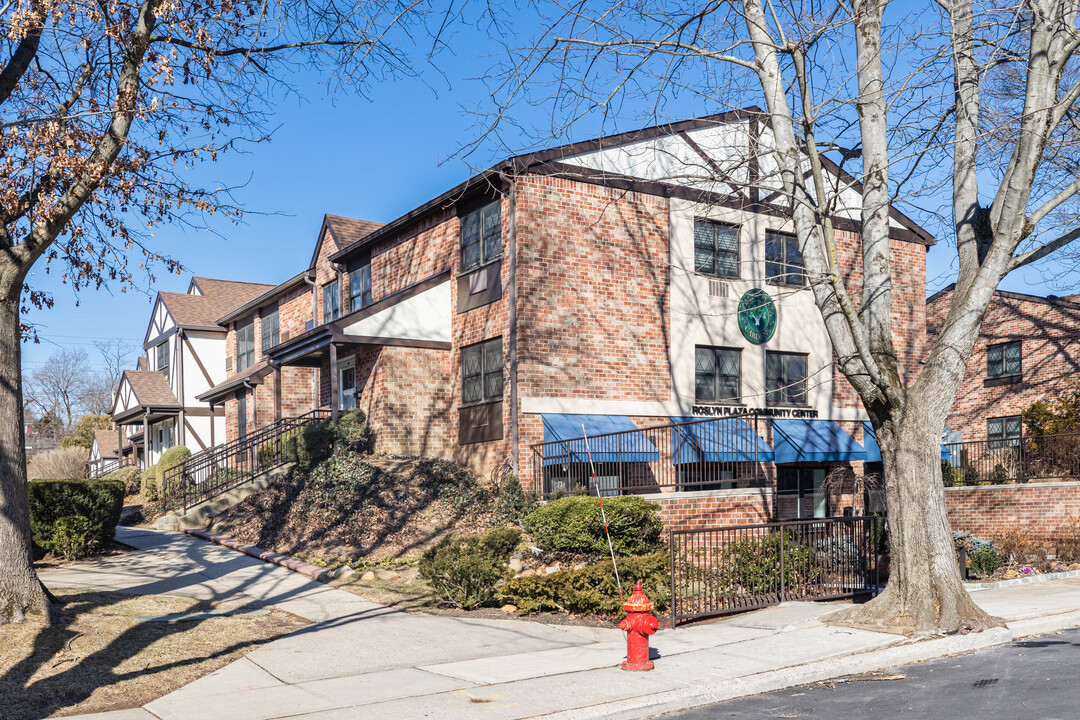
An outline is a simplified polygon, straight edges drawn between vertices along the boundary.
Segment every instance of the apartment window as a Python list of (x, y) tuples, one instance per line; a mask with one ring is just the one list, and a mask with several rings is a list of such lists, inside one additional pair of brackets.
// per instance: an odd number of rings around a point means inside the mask
[(271, 349), (280, 343), (279, 319), (279, 311), (276, 306), (272, 311), (264, 312), (261, 321), (261, 349), (264, 356), (270, 348)]
[(1022, 345), (1021, 340), (1007, 343), (991, 345), (987, 348), (987, 374), (990, 378), (1022, 374)]
[(1022, 416), (1008, 416), (1010, 417), (991, 418), (987, 420), (987, 430), (988, 448), (993, 449), (999, 449), (1019, 446), (1022, 434)]
[(766, 231), (766, 274), (767, 282), (776, 285), (801, 286), (806, 285), (806, 278), (801, 255), (796, 237), (791, 235)]
[(503, 395), (503, 374), (502, 337), (465, 347), (461, 349), (462, 371), (462, 405), (476, 405), (500, 401)]
[(466, 272), (494, 261), (501, 257), (501, 202), (495, 201), (487, 206), (463, 216), (461, 220), (460, 240), (461, 250), (461, 271)]
[(695, 273), (720, 278), (738, 278), (740, 274), (739, 269), (740, 250), (739, 245), (739, 227), (706, 220), (695, 220), (694, 231), (694, 259)]
[(241, 438), (245, 437), (247, 433), (247, 398), (245, 393), (237, 394), (237, 421), (238, 437)]
[(236, 371), (240, 372), (251, 366), (254, 362), (255, 358), (254, 337), (254, 317), (244, 324), (239, 326), (236, 331)]
[(156, 346), (155, 350), (156, 356), (156, 370), (166, 370), (169, 366), (169, 344), (168, 340), (166, 340)]
[(350, 307), (351, 311), (355, 311), (371, 305), (372, 301), (372, 284), (371, 267), (370, 263), (362, 266), (354, 270), (349, 273), (350, 285)]
[(741, 351), (733, 349), (697, 346), (695, 353), (695, 397), (698, 402), (732, 401), (740, 400), (741, 395)]
[(322, 322), (325, 323), (335, 320), (340, 316), (340, 296), (339, 283), (336, 279), (323, 286), (322, 298), (323, 302), (323, 315)]
[(768, 405), (807, 405), (807, 370), (808, 356), (804, 354), (773, 352), (766, 352), (766, 401)]

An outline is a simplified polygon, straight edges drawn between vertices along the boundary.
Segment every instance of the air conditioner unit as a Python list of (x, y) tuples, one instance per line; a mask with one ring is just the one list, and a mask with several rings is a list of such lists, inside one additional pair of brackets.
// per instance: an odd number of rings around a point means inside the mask
[(709, 296), (712, 297), (728, 298), (730, 295), (730, 284), (724, 281), (713, 279), (709, 279)]

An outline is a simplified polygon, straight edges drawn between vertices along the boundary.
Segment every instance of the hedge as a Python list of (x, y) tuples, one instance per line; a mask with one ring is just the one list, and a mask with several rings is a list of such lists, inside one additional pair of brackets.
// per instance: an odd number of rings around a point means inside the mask
[(162, 454), (156, 466), (156, 486), (159, 499), (164, 500), (164, 492), (165, 472), (170, 469), (184, 462), (187, 458), (191, 456), (191, 452), (185, 445), (176, 445), (165, 450)]
[[(609, 549), (602, 519), (599, 499), (587, 496), (569, 496), (545, 503), (527, 516), (525, 525), (535, 545), (553, 554), (588, 558), (595, 561), (609, 555)], [(660, 505), (635, 496), (619, 496), (604, 498), (604, 508), (616, 556), (645, 555), (660, 550), (660, 537), (663, 527), (659, 517)]]
[(113, 480), (34, 480), (29, 483), (28, 490), (33, 542), (45, 550), (53, 550), (57, 522), (62, 518), (81, 515), (91, 523), (94, 538), (99, 546), (108, 543), (115, 536), (115, 529), (120, 519), (125, 493), (124, 483)]
[[(515, 605), (519, 613), (528, 614), (543, 611), (560, 611), (578, 615), (601, 615), (620, 619), (624, 614), (611, 559), (585, 568), (558, 571), (550, 574), (517, 577), (498, 588), (498, 601)], [(641, 580), (644, 592), (654, 604), (654, 609), (659, 612), (666, 610), (670, 602), (670, 564), (668, 552), (658, 552), (649, 555), (619, 558), (618, 567), (625, 597), (628, 597), (636, 581)]]

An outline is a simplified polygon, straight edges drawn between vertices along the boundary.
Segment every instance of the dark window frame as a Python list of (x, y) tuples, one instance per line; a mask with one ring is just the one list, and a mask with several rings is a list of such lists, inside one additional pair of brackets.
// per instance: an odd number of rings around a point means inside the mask
[[(502, 336), (466, 346), (461, 348), (461, 407), (469, 407), (502, 401), (504, 392), (504, 374), (503, 341)], [(470, 360), (474, 352), (479, 354), (479, 366)], [(476, 393), (475, 382), (479, 382), (479, 394)]]
[[(1007, 342), (988, 345), (987, 350), (987, 378), (995, 378), (1022, 375), (1023, 364), (1022, 359), (1022, 340), (1016, 340)], [(1013, 348), (1015, 357), (1009, 358), (1010, 352)]]
[[(325, 324), (338, 319), (341, 315), (341, 296), (339, 280), (336, 278), (322, 285), (322, 323)], [(330, 312), (328, 313), (327, 302), (328, 297), (332, 299)]]
[(354, 269), (349, 272), (350, 304), (350, 311), (356, 311), (372, 305), (372, 286), (371, 263), (369, 262)]
[[(804, 407), (808, 406), (809, 354), (801, 353), (774, 351), (766, 351), (766, 371), (765, 376), (766, 406), (787, 406)], [(789, 376), (789, 362), (797, 359), (801, 360), (803, 364), (803, 370), (801, 379), (796, 380)], [(772, 358), (780, 358), (781, 377), (777, 377), (773, 371), (777, 367)]]
[[(479, 208), (461, 216), (459, 234), (460, 273), (468, 273), (491, 264), (502, 258), (501, 211), (501, 199), (497, 199)], [(475, 248), (475, 258), (472, 257), (470, 248)], [(471, 236), (475, 229), (475, 237)]]
[(261, 352), (264, 357), (270, 348), (271, 349), (280, 343), (280, 316), (279, 309), (276, 305), (271, 311), (264, 311), (261, 317)]
[(235, 346), (236, 362), (235, 364), (237, 373), (241, 372), (254, 364), (255, 360), (254, 333), (254, 317), (252, 317), (245, 322), (237, 325), (236, 329)]
[[(741, 226), (709, 219), (695, 218), (694, 223), (694, 272), (699, 275), (720, 279), (739, 279), (741, 275)], [(734, 231), (734, 250), (720, 247), (720, 229)], [(702, 242), (705, 238), (704, 228), (708, 228), (709, 243)], [(721, 271), (721, 255), (727, 261), (722, 264), (726, 271)], [(702, 262), (706, 253), (710, 256), (707, 263)]]
[[(741, 388), (741, 349), (726, 347), (697, 345), (695, 349), (695, 401), (701, 403), (736, 403), (742, 401)], [(721, 372), (722, 368), (722, 361), (723, 357), (734, 358), (737, 373), (733, 375)], [(706, 375), (711, 375), (711, 397), (699, 393)], [(703, 372), (702, 358), (711, 356), (712, 368), (710, 372)], [(734, 377), (733, 388), (731, 381)]]
[(170, 365), (169, 348), (169, 340), (165, 339), (160, 343), (155, 346), (155, 354), (156, 370), (163, 371), (168, 370)]
[[(767, 283), (772, 285), (794, 287), (805, 287), (807, 283), (805, 268), (796, 236), (776, 231), (767, 230), (765, 234), (765, 272)], [(780, 250), (778, 255), (771, 255), (771, 250), (776, 247), (775, 238), (780, 240)]]
[(1012, 415), (992, 418), (987, 418), (987, 433), (988, 449), (994, 449), (1015, 448), (1020, 446), (1023, 433), (1021, 415)]
[(245, 391), (237, 394), (237, 431), (238, 438), (244, 438), (247, 433), (247, 396)]

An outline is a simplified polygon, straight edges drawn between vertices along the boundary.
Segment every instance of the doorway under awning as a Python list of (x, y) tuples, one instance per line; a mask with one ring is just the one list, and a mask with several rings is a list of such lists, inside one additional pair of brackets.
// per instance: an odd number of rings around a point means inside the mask
[[(876, 435), (871, 423), (865, 420), (863, 424), (864, 434), (864, 440), (863, 445), (867, 455), (866, 462), (881, 462), (881, 456), (880, 449), (876, 441)], [(942, 460), (949, 460), (951, 455), (949, 447), (942, 443), (940, 456)]]
[(865, 461), (868, 453), (857, 441), (836, 422), (828, 420), (778, 419), (773, 421), (774, 444), (774, 463), (779, 464), (816, 462), (836, 462)]
[(626, 416), (607, 415), (551, 414), (541, 415), (544, 428), (544, 441), (543, 466), (571, 463), (587, 463), (591, 459), (593, 463), (642, 462), (656, 462), (659, 458), (659, 452), (653, 442)]
[(741, 418), (727, 418), (715, 420), (705, 420), (693, 417), (672, 417), (671, 421), (676, 424), (671, 428), (672, 438), (672, 462), (676, 465), (695, 463), (724, 463), (773, 461), (774, 457), (773, 449), (757, 434), (751, 425)]

